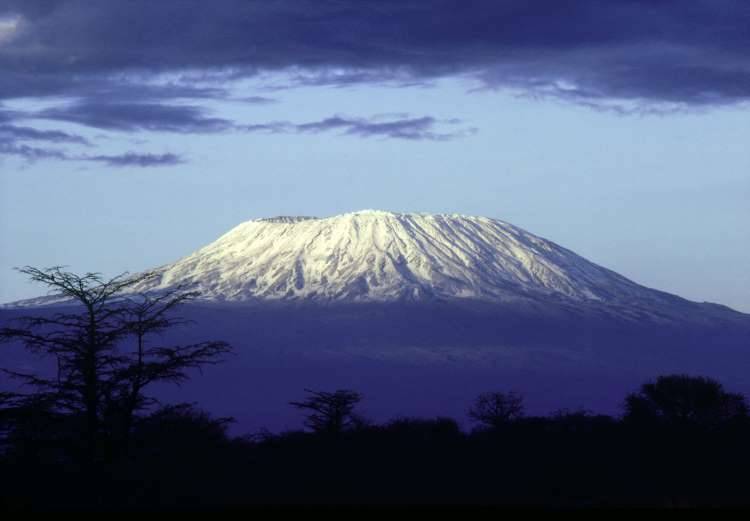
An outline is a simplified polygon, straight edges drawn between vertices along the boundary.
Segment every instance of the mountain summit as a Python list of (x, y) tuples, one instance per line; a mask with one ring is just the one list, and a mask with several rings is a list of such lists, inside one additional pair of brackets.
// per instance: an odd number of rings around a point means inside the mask
[(687, 302), (677, 297), (641, 286), (558, 245), (500, 220), (453, 214), (419, 214), (366, 210), (325, 218), (287, 216), (253, 220), (242, 223), (212, 243), (174, 263), (158, 268), (159, 276), (137, 290), (156, 290), (182, 284), (199, 291), (204, 299), (218, 301), (294, 300), (340, 302), (376, 302), (463, 299), (509, 303), (528, 301), (614, 306), (653, 311)]

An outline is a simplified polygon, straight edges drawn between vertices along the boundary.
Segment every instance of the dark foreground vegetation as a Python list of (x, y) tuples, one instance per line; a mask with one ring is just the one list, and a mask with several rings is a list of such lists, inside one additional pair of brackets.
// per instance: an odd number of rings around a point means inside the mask
[(190, 404), (164, 406), (148, 395), (152, 382), (178, 382), (188, 377), (187, 370), (218, 362), (231, 347), (217, 340), (187, 346), (159, 346), (155, 335), (180, 321), (170, 312), (192, 295), (177, 290), (159, 295), (123, 295), (122, 290), (137, 283), (124, 277), (105, 281), (92, 273), (81, 277), (59, 270), (26, 269), (26, 273), (81, 304), (55, 316), (30, 317), (0, 331), (4, 340), (20, 341), (26, 348), (57, 360), (55, 375), (8, 373), (26, 385), (27, 393), (0, 393), (0, 505), (7, 510), (109, 509), (206, 509), (273, 504), (479, 504), (558, 507), (655, 506), (660, 507), (749, 506), (746, 474), (750, 464), (750, 419), (745, 397), (728, 392), (715, 380), (687, 375), (667, 375), (647, 383), (624, 398), (622, 415), (617, 418), (580, 411), (562, 411), (547, 417), (525, 416), (523, 396), (504, 390), (502, 382), (466, 407), (473, 429), (465, 430), (452, 418), (401, 418), (375, 425), (358, 413), (363, 397), (354, 390), (301, 390), (299, 399), (290, 403), (305, 421), (305, 430), (234, 437), (227, 434), (231, 419), (215, 418)]
[(0, 482), (5, 509), (199, 509), (248, 506), (253, 504), (462, 503), (565, 507), (640, 506), (678, 507), (705, 506), (734, 506), (750, 504), (746, 476), (750, 463), (750, 423), (744, 414), (737, 416), (680, 414), (639, 416), (631, 408), (622, 420), (579, 412), (563, 412), (550, 417), (516, 417), (464, 433), (451, 418), (400, 418), (383, 425), (368, 425), (362, 420), (342, 423), (340, 429), (235, 437), (226, 435), (227, 423), (187, 406), (176, 406), (137, 419), (127, 450), (117, 453), (102, 438), (99, 459), (93, 466), (77, 456), (85, 453), (76, 419), (30, 415), (6, 435)]

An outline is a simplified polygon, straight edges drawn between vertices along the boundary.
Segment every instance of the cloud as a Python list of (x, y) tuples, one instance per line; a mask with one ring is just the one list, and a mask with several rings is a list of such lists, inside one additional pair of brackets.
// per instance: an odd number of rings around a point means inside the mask
[(415, 140), (446, 140), (464, 136), (474, 131), (473, 129), (454, 132), (439, 132), (434, 129), (439, 123), (450, 124), (457, 124), (459, 120), (448, 120), (442, 121), (428, 116), (416, 118), (405, 118), (388, 121), (380, 121), (379, 118), (367, 119), (335, 116), (318, 121), (296, 125), (293, 129), (299, 132), (311, 132), (315, 133), (333, 130), (343, 130), (345, 134), (367, 138), (372, 137), (384, 137), (396, 139)]
[(186, 162), (182, 157), (171, 153), (157, 154), (128, 152), (123, 154), (105, 155), (88, 155), (72, 154), (59, 150), (32, 146), (16, 142), (0, 141), (0, 156), (17, 156), (29, 161), (52, 160), (101, 163), (111, 167), (148, 167), (173, 166)]
[(184, 159), (177, 155), (170, 153), (159, 154), (139, 153), (128, 152), (120, 155), (108, 155), (88, 156), (77, 158), (80, 160), (103, 163), (108, 166), (119, 167), (127, 167), (129, 166), (144, 167), (172, 166), (184, 163)]
[(377, 118), (337, 116), (306, 122), (274, 121), (249, 124), (211, 115), (206, 102), (222, 100), (261, 105), (277, 100), (239, 89), (245, 79), (281, 78), (268, 88), (386, 84), (399, 88), (428, 84), (445, 77), (470, 79), (478, 90), (502, 89), (534, 98), (556, 98), (597, 110), (605, 109), (624, 114), (718, 107), (750, 103), (750, 4), (745, 0), (579, 0), (572, 2), (503, 0), (216, 0), (209, 5), (199, 0), (130, 0), (126, 2), (92, 2), (88, 0), (0, 0), (0, 102), (28, 98), (63, 103), (28, 115), (0, 107), (0, 154), (37, 159), (62, 159), (148, 166), (179, 163), (179, 156), (138, 154), (87, 156), (71, 150), (63, 152), (43, 144), (68, 147), (88, 144), (83, 137), (60, 130), (37, 129), (18, 122), (37, 118), (117, 132), (167, 132), (187, 134), (238, 132), (307, 134), (329, 132), (347, 136), (412, 140), (447, 140), (471, 134), (475, 129), (462, 129), (454, 122), (429, 116)]
[(230, 130), (234, 126), (230, 121), (220, 118), (206, 117), (204, 108), (188, 105), (172, 105), (153, 103), (106, 102), (92, 101), (81, 101), (62, 107), (47, 109), (36, 114), (37, 118), (75, 123), (101, 129), (132, 132), (141, 130), (192, 133), (206, 133)]
[(571, 2), (512, 0), (297, 0), (217, 0), (209, 5), (198, 0), (134, 0), (126, 2), (90, 2), (86, 0), (6, 0), (0, 10), (5, 35), (0, 52), (0, 96), (70, 94), (96, 85), (137, 83), (153, 74), (191, 74), (204, 80), (250, 77), (264, 71), (287, 71), (301, 83), (338, 85), (390, 81), (407, 84), (455, 75), (475, 77), (487, 88), (510, 88), (541, 96), (554, 96), (577, 102), (600, 104), (617, 99), (636, 103), (711, 106), (745, 102), (750, 98), (750, 70), (746, 58), (750, 49), (750, 4), (745, 0), (578, 0)]
[(14, 16), (8, 16), (0, 17), (0, 45), (10, 41), (17, 35), (22, 18), (17, 15)]
[(32, 146), (16, 142), (0, 141), (0, 156), (15, 156), (20, 157), (28, 161), (51, 160), (86, 162), (96, 162), (112, 167), (149, 167), (172, 166), (184, 163), (184, 158), (171, 153), (157, 154), (128, 152), (123, 154), (107, 155), (88, 155), (72, 154), (59, 150)]
[(45, 159), (67, 160), (69, 158), (65, 152), (52, 149), (37, 147), (24, 144), (13, 141), (6, 141), (0, 140), (0, 156), (6, 155), (11, 156), (18, 156), (30, 161)]
[(435, 129), (440, 125), (455, 125), (461, 121), (455, 119), (441, 120), (428, 116), (413, 118), (403, 114), (383, 115), (371, 118), (335, 116), (316, 121), (301, 123), (293, 123), (286, 121), (249, 124), (238, 124), (226, 119), (205, 116), (207, 111), (197, 106), (181, 105), (163, 105), (147, 103), (101, 103), (79, 102), (60, 108), (46, 109), (30, 117), (81, 124), (100, 129), (129, 132), (154, 131), (185, 133), (208, 133), (232, 131), (286, 134), (318, 133), (339, 130), (345, 134), (363, 137), (383, 137), (412, 140), (443, 140), (467, 135), (470, 131), (439, 132)]
[(445, 130), (441, 131), (436, 128), (440, 125), (456, 125), (462, 122), (456, 119), (440, 120), (429, 116), (414, 118), (402, 114), (377, 116), (370, 118), (358, 118), (338, 115), (311, 122), (297, 123), (282, 121), (238, 126), (237, 128), (249, 132), (253, 132), (277, 134), (283, 133), (292, 134), (321, 133), (340, 130), (342, 134), (365, 138), (380, 137), (395, 139), (415, 140), (448, 140), (473, 134), (477, 130), (472, 128), (449, 131)]
[[(19, 126), (5, 123), (1, 121), (12, 121), (16, 114), (8, 112), (0, 112), (0, 156), (16, 156), (31, 161), (47, 159), (67, 160), (68, 156), (66, 152), (49, 147), (50, 144), (64, 144), (89, 145), (88, 141), (80, 136), (57, 130), (42, 130), (24, 126)], [(45, 146), (28, 145), (28, 141), (37, 143), (41, 142)]]
[(261, 96), (246, 96), (242, 97), (232, 98), (233, 101), (239, 101), (250, 104), (255, 104), (259, 105), (272, 104), (277, 102), (277, 99)]
[[(123, 154), (105, 155), (90, 155), (61, 150), (56, 148), (50, 148), (50, 145), (81, 145), (92, 146), (89, 141), (81, 136), (58, 130), (42, 130), (31, 127), (0, 123), (0, 156), (15, 156), (29, 161), (48, 160), (96, 162), (115, 167), (131, 166), (140, 167), (171, 166), (185, 162), (183, 158), (171, 153), (160, 154), (127, 152)], [(19, 114), (14, 114), (10, 117), (8, 112), (0, 112), (0, 121), (11, 121)], [(41, 146), (27, 144), (29, 142), (40, 143)]]
[[(444, 141), (467, 136), (477, 131), (473, 128), (454, 128), (463, 122), (457, 119), (438, 119), (430, 116), (416, 117), (401, 113), (377, 115), (369, 118), (354, 117), (338, 115), (314, 121), (299, 123), (280, 121), (241, 125), (223, 119), (206, 117), (203, 110), (190, 106), (170, 106), (138, 104), (98, 105), (73, 104), (62, 108), (47, 109), (37, 113), (0, 113), (0, 122), (6, 114), (6, 120), (40, 118), (87, 125), (92, 127), (125, 132), (158, 131), (181, 132), (222, 132), (227, 131), (274, 134), (316, 134), (337, 131), (341, 134), (366, 138), (385, 138), (418, 141)], [(0, 123), (0, 155), (11, 155), (34, 161), (47, 159), (94, 162), (114, 167), (134, 166), (139, 167), (174, 166), (185, 162), (184, 157), (169, 153), (159, 154), (130, 152), (111, 155), (90, 155), (63, 151), (52, 148), (27, 145), (25, 141), (93, 146), (81, 136), (58, 130), (44, 130), (4, 123)]]
[(55, 143), (90, 144), (87, 140), (80, 136), (57, 130), (41, 130), (30, 127), (2, 124), (0, 124), (0, 139), (7, 142), (21, 140), (45, 141)]

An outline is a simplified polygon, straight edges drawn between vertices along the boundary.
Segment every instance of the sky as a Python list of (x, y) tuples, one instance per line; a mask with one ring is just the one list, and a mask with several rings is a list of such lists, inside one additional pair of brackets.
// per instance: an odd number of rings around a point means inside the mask
[(41, 289), (27, 282), (13, 267), (65, 265), (75, 271), (134, 272), (177, 260), (247, 219), (279, 215), (330, 215), (370, 208), (407, 212), (459, 213), (500, 218), (551, 240), (640, 283), (696, 300), (718, 302), (750, 313), (750, 64), (750, 3), (743, 0), (579, 0), (575, 2), (510, 0), (266, 0), (162, 1), (0, 0), (0, 303), (38, 295)]

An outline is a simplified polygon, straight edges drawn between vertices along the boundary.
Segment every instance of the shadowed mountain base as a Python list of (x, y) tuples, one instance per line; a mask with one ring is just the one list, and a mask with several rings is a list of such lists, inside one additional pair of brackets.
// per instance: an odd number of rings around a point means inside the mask
[[(334, 306), (278, 304), (259, 306), (187, 305), (180, 313), (197, 324), (173, 330), (162, 341), (184, 343), (207, 337), (229, 341), (236, 351), (223, 363), (204, 370), (181, 387), (165, 386), (157, 392), (167, 402), (195, 402), (216, 415), (237, 417), (235, 428), (242, 432), (265, 428), (274, 431), (301, 425), (299, 414), (286, 405), (305, 388), (326, 389), (350, 388), (365, 395), (363, 414), (379, 422), (399, 415), (465, 417), (467, 406), (480, 391), (513, 389), (524, 394), (531, 414), (545, 414), (555, 410), (584, 408), (603, 413), (614, 413), (620, 408), (624, 394), (648, 378), (669, 373), (699, 374), (716, 378), (740, 392), (750, 392), (750, 319), (745, 315), (721, 310), (720, 317), (688, 322), (622, 321), (594, 311), (587, 313), (547, 307), (544, 313), (492, 304), (440, 302), (429, 304), (367, 304)], [(30, 358), (19, 346), (4, 346), (0, 360), (4, 366), (18, 369), (50, 363)], [(3, 310), (3, 321), (29, 311)]]

